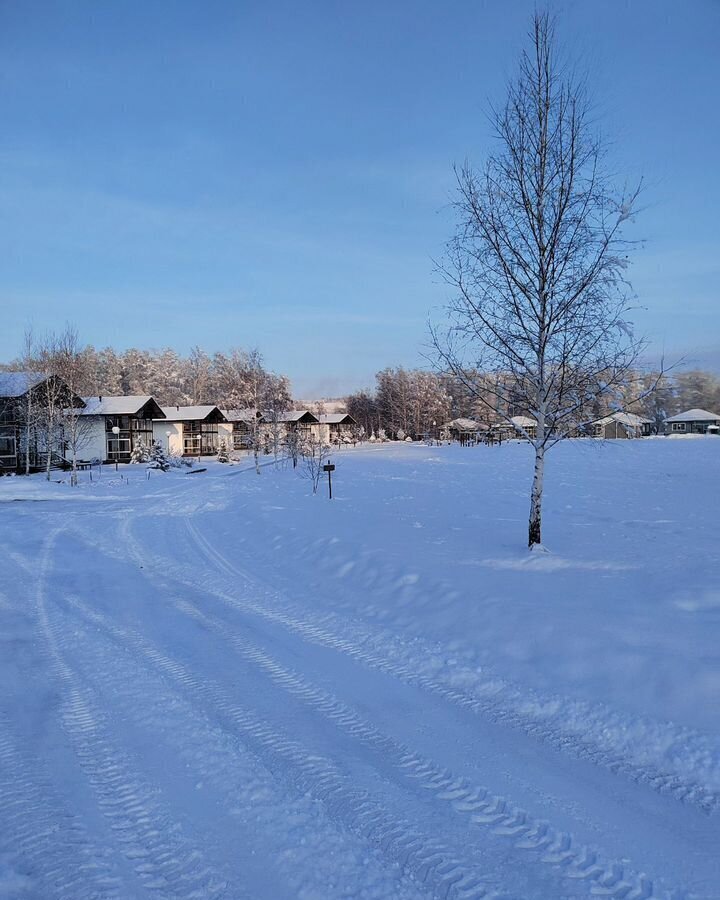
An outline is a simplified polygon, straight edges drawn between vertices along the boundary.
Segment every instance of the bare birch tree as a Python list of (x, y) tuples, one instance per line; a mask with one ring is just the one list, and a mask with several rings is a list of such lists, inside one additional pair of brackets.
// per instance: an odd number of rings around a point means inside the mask
[[(535, 462), (531, 493), (528, 539), (529, 548), (540, 545), (545, 451), (572, 433), (592, 401), (612, 394), (626, 379), (641, 348), (628, 323), (630, 289), (625, 278), (629, 245), (621, 231), (633, 213), (640, 187), (620, 188), (605, 166), (604, 146), (595, 131), (585, 87), (558, 59), (552, 18), (547, 13), (534, 15), (530, 49), (522, 54), (518, 75), (509, 85), (505, 106), (490, 113), (499, 147), (479, 173), (467, 163), (456, 171), (458, 186), (456, 209), (460, 221), (440, 271), (457, 292), (449, 308), (449, 324), (445, 332), (432, 331), (441, 362), (477, 396), (495, 405), (494, 413), (507, 421), (520, 412), (537, 420), (536, 430), (519, 430), (534, 448)], [(472, 373), (496, 374), (480, 385)]]
[(78, 482), (78, 463), (79, 453), (91, 442), (93, 423), (88, 417), (83, 415), (84, 404), (80, 398), (80, 392), (88, 377), (87, 368), (87, 361), (74, 326), (67, 325), (64, 331), (54, 340), (54, 356), (53, 365), (55, 373), (62, 381), (67, 390), (67, 401), (63, 413), (63, 426), (65, 443), (70, 454), (71, 472), (71, 485), (76, 486)]

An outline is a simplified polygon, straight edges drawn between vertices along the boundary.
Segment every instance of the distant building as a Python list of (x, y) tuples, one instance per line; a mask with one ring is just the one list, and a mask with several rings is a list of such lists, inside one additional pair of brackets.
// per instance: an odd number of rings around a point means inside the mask
[(447, 435), (450, 439), (459, 441), (462, 443), (475, 443), (489, 430), (488, 426), (466, 417), (460, 417), (450, 421), (443, 426), (440, 433)]
[(339, 445), (345, 443), (350, 443), (357, 439), (357, 421), (350, 415), (346, 413), (328, 413), (318, 415), (317, 418), (320, 424), (320, 438), (326, 443)]
[[(320, 423), (318, 419), (314, 414), (307, 410), (292, 410), (285, 412), (279, 413), (274, 416), (273, 421), (284, 427), (286, 433), (295, 432), (302, 436), (320, 438)], [(264, 419), (268, 420), (267, 414)]]
[(169, 453), (185, 456), (207, 456), (216, 454), (219, 447), (221, 424), (228, 422), (222, 411), (215, 405), (195, 405), (162, 407), (162, 414), (154, 423), (154, 437)]
[(653, 420), (625, 412), (617, 412), (590, 423), (591, 433), (594, 437), (606, 439), (621, 439), (636, 438), (651, 435), (654, 424)]
[(716, 433), (720, 427), (720, 415), (701, 409), (692, 409), (665, 419), (665, 433), (670, 435), (685, 434), (697, 434)]
[(510, 421), (518, 437), (525, 437), (526, 434), (531, 440), (536, 439), (537, 431), (537, 421), (534, 419), (526, 416), (518, 415), (511, 417)]
[(129, 463), (132, 451), (139, 445), (151, 447), (154, 437), (154, 420), (164, 417), (164, 413), (153, 397), (146, 395), (112, 396), (103, 395), (83, 398), (85, 405), (80, 415), (88, 418), (92, 424), (84, 441), (83, 454), (90, 459), (97, 459), (107, 462)]
[(220, 424), (220, 434), (226, 438), (228, 449), (241, 450), (252, 448), (256, 435), (260, 435), (265, 419), (260, 411), (252, 409), (231, 409), (222, 411), (227, 423)]

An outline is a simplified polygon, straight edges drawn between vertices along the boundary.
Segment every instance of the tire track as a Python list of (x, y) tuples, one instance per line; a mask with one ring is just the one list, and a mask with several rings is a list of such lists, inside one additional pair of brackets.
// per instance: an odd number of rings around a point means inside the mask
[(0, 722), (0, 788), (2, 802), (3, 849), (7, 860), (11, 860), (19, 885), (36, 895), (60, 900), (127, 900), (128, 896), (121, 886), (121, 879), (104, 851), (91, 840), (85, 827), (56, 794), (40, 760), (30, 755), (26, 750), (20, 751), (11, 737), (10, 723), (4, 717)]
[[(533, 862), (548, 864), (568, 879), (588, 882), (592, 894), (627, 900), (666, 900), (672, 895), (645, 874), (634, 872), (628, 865), (606, 859), (594, 848), (581, 845), (569, 834), (552, 827), (548, 822), (534, 819), (523, 809), (484, 787), (476, 785), (406, 747), (382, 732), (333, 695), (310, 684), (306, 678), (283, 666), (255, 644), (227, 630), (226, 624), (206, 614), (187, 601), (177, 600), (176, 607), (230, 645), (239, 656), (253, 663), (289, 694), (313, 709), (339, 729), (368, 747), (384, 762), (391, 764), (397, 779), (416, 784), (441, 804), (448, 807), (463, 820), (465, 827), (478, 828), (509, 840), (518, 849), (532, 852)], [(73, 605), (83, 617), (121, 640), (123, 635), (111, 622), (79, 601), (73, 600)]]
[(182, 835), (182, 828), (153, 794), (153, 788), (133, 772), (130, 760), (112, 745), (103, 717), (93, 706), (91, 693), (81, 685), (65, 658), (63, 631), (54, 624), (45, 596), (45, 584), (49, 572), (51, 551), (63, 528), (57, 528), (46, 540), (39, 568), (36, 597), (39, 619), (56, 673), (64, 686), (61, 703), (61, 722), (81, 767), (93, 789), (98, 807), (107, 820), (111, 831), (125, 858), (130, 861), (140, 885), (146, 890), (176, 900), (210, 900), (224, 894), (228, 881), (205, 865), (202, 854)]
[(213, 716), (228, 734), (237, 736), (261, 758), (279, 779), (291, 777), (297, 790), (311, 795), (322, 803), (329, 816), (411, 874), (415, 881), (435, 897), (451, 900), (507, 899), (509, 895), (479, 870), (477, 862), (462, 851), (424, 832), (415, 822), (393, 815), (382, 799), (365, 790), (354, 787), (350, 776), (339, 769), (332, 760), (315, 753), (309, 754), (306, 747), (276, 730), (242, 706), (218, 684), (208, 679), (201, 680), (179, 661), (159, 649), (136, 631), (118, 627), (74, 598), (70, 604), (89, 621), (105, 630), (121, 647), (129, 646), (158, 672), (162, 673), (173, 687), (192, 699), (195, 705)]
[[(561, 727), (538, 721), (531, 716), (503, 706), (500, 702), (479, 698), (443, 684), (428, 676), (419, 674), (408, 665), (392, 660), (392, 648), (386, 657), (369, 648), (378, 641), (367, 631), (360, 641), (342, 638), (327, 628), (327, 620), (314, 625), (305, 614), (297, 615), (269, 608), (245, 599), (241, 600), (225, 592), (184, 580), (179, 575), (172, 575), (177, 580), (210, 593), (228, 605), (278, 624), (314, 642), (341, 652), (364, 664), (442, 697), (463, 708), (497, 723), (519, 730), (563, 752), (568, 753), (676, 800), (695, 806), (707, 814), (715, 813), (720, 807), (720, 792), (690, 779), (658, 770), (655, 766), (636, 763), (619, 754), (612, 754), (565, 731)], [(267, 588), (235, 566), (211, 546), (190, 520), (186, 518), (185, 525), (191, 538), (210, 565), (234, 580), (240, 577), (250, 586), (267, 592)], [(129, 519), (124, 521), (124, 533), (129, 542), (134, 542)], [(338, 632), (346, 627), (338, 622)]]

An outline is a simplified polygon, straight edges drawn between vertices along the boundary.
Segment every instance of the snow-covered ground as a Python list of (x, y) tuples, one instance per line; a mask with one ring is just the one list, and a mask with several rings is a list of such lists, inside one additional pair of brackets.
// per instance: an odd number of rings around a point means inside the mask
[(39, 900), (98, 898), (474, 898), (720, 898), (720, 438), (577, 442), (557, 446), (548, 458), (544, 540), (551, 553), (528, 556), (524, 546), (532, 458), (527, 445), (466, 448), (395, 445), (339, 452), (331, 502), (288, 468), (209, 465), (205, 473), (108, 471), (75, 489), (36, 478), (0, 478), (0, 897)]

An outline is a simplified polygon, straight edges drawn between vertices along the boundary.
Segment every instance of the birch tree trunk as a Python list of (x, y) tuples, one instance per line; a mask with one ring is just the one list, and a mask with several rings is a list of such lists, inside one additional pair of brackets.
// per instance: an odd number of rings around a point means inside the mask
[(536, 445), (535, 452), (535, 462), (532, 486), (528, 538), (528, 546), (531, 550), (535, 545), (540, 545), (542, 541), (541, 527), (542, 523), (542, 504), (545, 456), (545, 447)]

